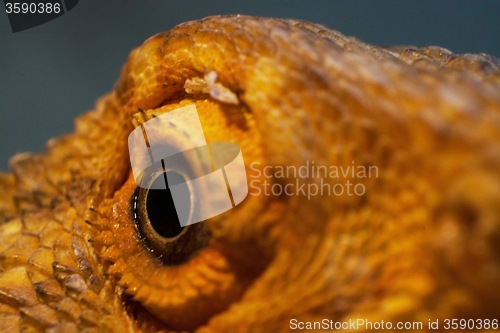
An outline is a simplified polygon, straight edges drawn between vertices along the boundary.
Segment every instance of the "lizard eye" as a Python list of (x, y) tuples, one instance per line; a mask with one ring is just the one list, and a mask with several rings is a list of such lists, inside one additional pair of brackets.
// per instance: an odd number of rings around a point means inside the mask
[[(210, 238), (209, 228), (203, 223), (189, 225), (192, 207), (192, 190), (186, 181), (186, 176), (176, 171), (167, 171), (156, 173), (145, 179), (145, 185), (138, 188), (134, 197), (134, 214), (138, 230), (144, 241), (144, 245), (167, 265), (174, 265), (186, 262), (199, 250), (206, 246)], [(170, 187), (176, 185), (176, 196), (183, 204), (183, 214), (178, 214), (172, 195)]]
[[(95, 228), (101, 233), (93, 238), (93, 245), (103, 263), (107, 275), (124, 290), (123, 298), (128, 310), (139, 325), (150, 325), (155, 317), (159, 328), (165, 323), (170, 329), (181, 331), (192, 331), (205, 324), (215, 315), (221, 313), (239, 300), (247, 289), (264, 269), (271, 257), (260, 255), (264, 252), (252, 245), (257, 243), (242, 225), (251, 225), (252, 216), (242, 210), (243, 202), (238, 208), (210, 218), (202, 218), (211, 203), (221, 201), (218, 192), (210, 190), (211, 182), (203, 180), (214, 171), (208, 145), (188, 149), (185, 143), (189, 132), (177, 133), (176, 128), (158, 132), (158, 142), (166, 143), (158, 146), (153, 142), (148, 142), (152, 151), (162, 158), (151, 165), (147, 154), (145, 163), (148, 167), (135, 176), (132, 169), (128, 179), (115, 194), (113, 200), (106, 201), (100, 212), (103, 222)], [(187, 104), (195, 104), (203, 123), (217, 125), (226, 114), (235, 114), (235, 109), (207, 100), (187, 100), (181, 104), (165, 105), (148, 113), (163, 114)], [(222, 131), (207, 131), (207, 142), (224, 142), (230, 136), (240, 146), (249, 138), (259, 138), (258, 134), (247, 133), (250, 129), (235, 129), (240, 134), (233, 138), (233, 132), (222, 126)], [(259, 197), (255, 205), (257, 214), (265, 197)], [(239, 251), (239, 244), (249, 244), (248, 251)], [(175, 153), (168, 156), (162, 153), (162, 148)], [(260, 161), (260, 150), (255, 150), (254, 157)], [(240, 110), (241, 117), (252, 117)], [(214, 117), (214, 112), (218, 112), (219, 116)]]
[[(184, 179), (181, 174), (171, 171), (160, 175), (155, 180), (155, 182), (162, 181), (164, 180), (167, 185), (167, 189), (149, 189), (145, 197), (145, 204), (146, 208), (144, 211), (147, 215), (147, 221), (146, 225), (152, 227), (156, 236), (162, 237), (166, 239), (174, 238), (183, 232), (184, 228), (181, 224), (173, 201), (172, 194), (168, 186), (168, 180), (174, 178), (183, 181)], [(190, 205), (189, 192), (184, 200), (189, 207)]]

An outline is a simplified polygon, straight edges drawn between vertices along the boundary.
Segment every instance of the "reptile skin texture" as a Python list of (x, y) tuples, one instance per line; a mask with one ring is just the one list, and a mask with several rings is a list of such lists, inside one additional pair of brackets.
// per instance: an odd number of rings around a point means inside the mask
[[(97, 100), (95, 109), (76, 118), (74, 132), (48, 141), (45, 154), (17, 154), (10, 159), (11, 173), (0, 173), (0, 332), (289, 332), (291, 319), (306, 321), (365, 319), (376, 321), (420, 321), (452, 319), (494, 318), (500, 314), (500, 96), (500, 60), (485, 54), (456, 54), (439, 47), (375, 47), (320, 25), (306, 22), (235, 15), (211, 17), (182, 24), (168, 32), (157, 34), (132, 51), (112, 92)], [(259, 166), (302, 166), (313, 160), (316, 165), (335, 166), (356, 164), (378, 166), (378, 178), (357, 179), (367, 188), (363, 196), (336, 195), (315, 197), (250, 195), (232, 210), (201, 223), (210, 229), (204, 246), (180, 264), (168, 264), (150, 250), (133, 214), (136, 185), (131, 171), (127, 140), (129, 132), (157, 115), (195, 103), (208, 142), (229, 141), (240, 145), (249, 175), (252, 162), (260, 162)], [(188, 94), (184, 88), (187, 79), (202, 78), (209, 72), (215, 72), (219, 83), (237, 96), (239, 104), (227, 104), (206, 94)], [(164, 137), (182, 150), (183, 139)], [(295, 180), (275, 178), (271, 182), (282, 183)]]

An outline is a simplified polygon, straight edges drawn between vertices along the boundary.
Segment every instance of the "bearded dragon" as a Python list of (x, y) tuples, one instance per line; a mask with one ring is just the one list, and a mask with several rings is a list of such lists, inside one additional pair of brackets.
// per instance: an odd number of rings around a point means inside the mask
[[(500, 60), (485, 54), (455, 54), (441, 47), (375, 47), (321, 25), (300, 21), (229, 15), (188, 22), (150, 38), (131, 53), (112, 92), (99, 99), (94, 109), (75, 119), (75, 132), (47, 141), (45, 154), (17, 154), (10, 159), (11, 173), (0, 173), (0, 332), (281, 332), (290, 331), (292, 318), (297, 322), (346, 321), (422, 322), (425, 331), (429, 321), (439, 320), (442, 331), (444, 319), (498, 319), (500, 310)], [(304, 166), (309, 160), (323, 166), (360, 164), (378, 166), (378, 177), (356, 179), (366, 190), (363, 195), (319, 195), (310, 199), (296, 195), (249, 195), (240, 205), (207, 221), (186, 227), (179, 235), (163, 237), (149, 219), (148, 192), (139, 190), (132, 175), (127, 138), (133, 129), (166, 112), (195, 104), (208, 142), (229, 141), (240, 145), (248, 175), (253, 162), (263, 171), (254, 179), (265, 180), (265, 166)], [(205, 87), (217, 83), (230, 99), (214, 95)], [(166, 133), (164, 138), (182, 150), (183, 141)], [(271, 184), (286, 184), (294, 179), (272, 177)], [(308, 177), (305, 184), (318, 183), (318, 178)], [(339, 180), (328, 178), (332, 186)]]

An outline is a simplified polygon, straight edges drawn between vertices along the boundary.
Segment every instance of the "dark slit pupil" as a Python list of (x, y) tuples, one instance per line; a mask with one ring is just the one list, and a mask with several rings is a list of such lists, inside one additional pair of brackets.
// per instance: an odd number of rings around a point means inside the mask
[[(183, 229), (180, 224), (179, 218), (176, 209), (169, 186), (169, 180), (171, 184), (177, 184), (185, 181), (183, 176), (177, 172), (169, 171), (169, 172), (160, 174), (153, 183), (157, 183), (167, 184), (167, 189), (150, 189), (148, 193), (146, 205), (148, 215), (151, 225), (156, 232), (163, 237), (168, 238), (174, 237), (181, 233)], [(151, 186), (154, 188), (158, 188), (160, 186)]]

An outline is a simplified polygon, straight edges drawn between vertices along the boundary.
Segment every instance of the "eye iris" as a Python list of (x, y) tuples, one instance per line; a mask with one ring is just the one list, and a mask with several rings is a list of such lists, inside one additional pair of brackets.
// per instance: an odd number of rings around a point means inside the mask
[[(190, 206), (189, 190), (182, 175), (174, 171), (168, 171), (168, 172), (161, 174), (154, 180), (153, 185), (167, 184), (167, 189), (154, 189), (155, 188), (160, 188), (160, 186), (151, 186), (153, 189), (149, 190), (147, 197), (146, 206), (147, 212), (152, 228), (161, 236), (167, 238), (171, 238), (180, 234), (184, 228), (181, 226), (177, 212), (169, 186), (180, 184), (184, 184), (185, 186), (180, 185), (181, 188), (176, 190), (176, 194), (181, 195), (183, 205)], [(189, 211), (190, 207), (183, 207)]]

